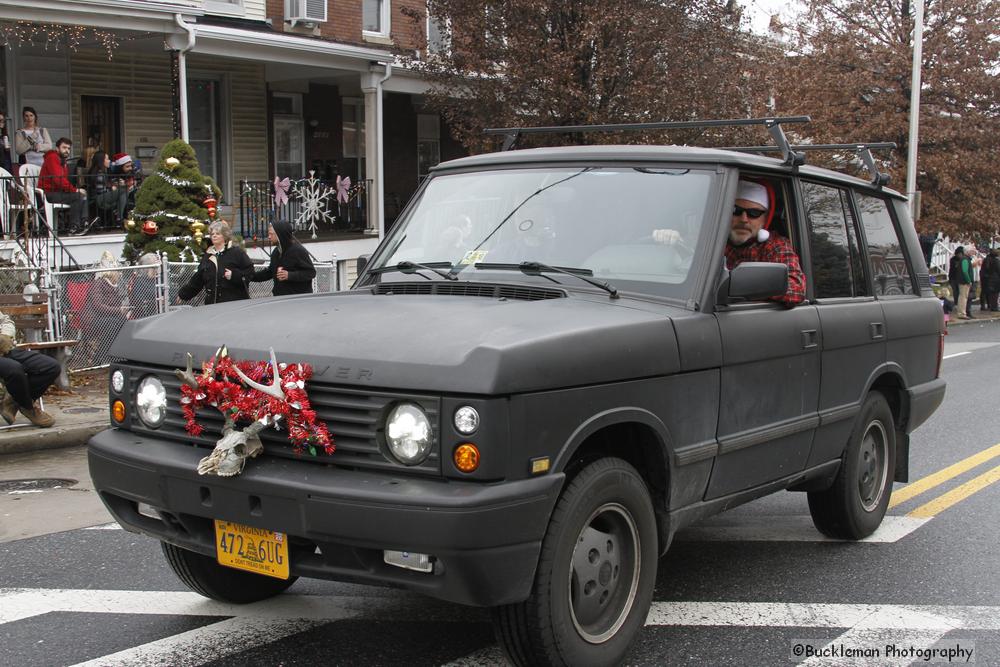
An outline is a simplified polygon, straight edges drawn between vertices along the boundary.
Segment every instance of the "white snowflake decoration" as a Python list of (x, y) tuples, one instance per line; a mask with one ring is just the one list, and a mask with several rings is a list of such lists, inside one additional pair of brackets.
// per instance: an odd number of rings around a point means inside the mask
[(325, 203), (327, 199), (335, 194), (335, 190), (329, 186), (325, 186), (314, 176), (315, 172), (310, 170), (308, 179), (303, 179), (294, 183), (293, 188), (301, 203), (299, 212), (294, 223), (296, 228), (308, 228), (312, 233), (312, 239), (317, 238), (317, 223), (322, 221), (332, 225), (335, 221), (335, 216), (330, 213)]

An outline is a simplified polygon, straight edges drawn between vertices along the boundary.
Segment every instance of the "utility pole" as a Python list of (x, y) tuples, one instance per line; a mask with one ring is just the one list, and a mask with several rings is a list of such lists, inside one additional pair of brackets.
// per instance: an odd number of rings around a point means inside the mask
[(911, 218), (916, 221), (919, 215), (919, 199), (916, 186), (918, 135), (920, 104), (922, 57), (922, 40), (924, 9), (924, 0), (915, 0), (915, 14), (913, 36), (913, 53), (911, 85), (910, 116), (907, 167), (907, 179), (906, 188), (909, 199)]

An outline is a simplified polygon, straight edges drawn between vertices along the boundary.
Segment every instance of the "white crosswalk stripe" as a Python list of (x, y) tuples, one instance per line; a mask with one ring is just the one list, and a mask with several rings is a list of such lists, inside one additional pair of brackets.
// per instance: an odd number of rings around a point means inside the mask
[[(675, 541), (722, 541), (813, 542), (842, 541), (824, 536), (816, 529), (810, 516), (806, 515), (768, 516), (746, 516), (732, 517), (724, 514), (683, 529), (676, 534)], [(870, 537), (850, 542), (891, 543), (896, 542), (919, 528), (932, 519), (887, 515), (878, 529)]]
[[(230, 617), (225, 620), (93, 659), (80, 665), (94, 666), (139, 665), (196, 665), (216, 660), (332, 622), (341, 620), (452, 621), (486, 620), (485, 614), (455, 615), (453, 606), (414, 596), (373, 597), (287, 594), (251, 605), (233, 605), (213, 601), (189, 592), (62, 589), (0, 589), (0, 625), (53, 612), (145, 614)], [(707, 602), (654, 601), (645, 624), (649, 627), (782, 627), (847, 629), (834, 641), (853, 646), (880, 645), (893, 642), (928, 648), (953, 629), (1000, 631), (1000, 606), (971, 606), (746, 602)], [(475, 667), (502, 663), (501, 649), (492, 645), (448, 663), (446, 667)], [(845, 664), (843, 659), (809, 658), (804, 664), (815, 666)], [(890, 660), (877, 664), (901, 664)]]

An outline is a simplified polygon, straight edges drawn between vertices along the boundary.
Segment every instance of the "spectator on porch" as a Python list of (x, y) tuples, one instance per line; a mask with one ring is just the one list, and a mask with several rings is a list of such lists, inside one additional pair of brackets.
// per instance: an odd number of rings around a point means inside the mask
[(129, 154), (122, 152), (112, 155), (109, 173), (116, 177), (121, 185), (125, 190), (127, 194), (127, 205), (126, 210), (131, 210), (135, 205), (134, 200), (137, 189), (141, 180), (140, 174), (137, 170), (138, 162), (133, 160)]
[[(67, 163), (72, 147), (72, 143), (70, 139), (62, 137), (56, 143), (56, 148), (47, 152), (39, 176), (38, 185), (44, 191), (49, 202), (54, 203), (65, 204), (69, 206), (69, 233), (78, 234), (85, 231), (84, 218), (86, 210), (86, 191), (77, 188), (69, 181), (69, 169)], [(57, 229), (53, 221), (48, 221), (52, 228)]]
[(45, 154), (53, 148), (51, 137), (46, 129), (38, 125), (38, 117), (35, 109), (29, 106), (25, 106), (22, 111), (23, 127), (17, 130), (14, 141), (15, 151), (19, 157), (18, 161), (22, 164), (33, 164), (39, 166), (43, 165)]
[(105, 211), (115, 215), (114, 222), (116, 227), (123, 222), (128, 198), (127, 189), (119, 184), (118, 180), (110, 176), (108, 169), (111, 164), (111, 159), (104, 151), (98, 151), (94, 155), (87, 174), (87, 184), (91, 191), (91, 197), (99, 211)]

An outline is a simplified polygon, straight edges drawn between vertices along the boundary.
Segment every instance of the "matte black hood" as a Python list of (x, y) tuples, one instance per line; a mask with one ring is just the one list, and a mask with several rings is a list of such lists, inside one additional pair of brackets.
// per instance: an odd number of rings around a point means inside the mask
[(677, 342), (665, 305), (654, 307), (657, 312), (629, 307), (629, 301), (593, 300), (575, 297), (530, 301), (455, 296), (375, 295), (365, 292), (343, 292), (234, 302), (210, 306), (184, 309), (127, 324), (112, 346), (111, 354), (134, 362), (183, 367), (186, 352), (191, 352), (199, 365), (225, 343), (235, 359), (267, 359), (269, 346), (274, 348), (279, 362), (306, 362), (312, 364), (316, 381), (381, 389), (493, 395), (517, 393), (669, 374), (679, 370)]

